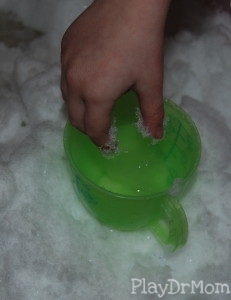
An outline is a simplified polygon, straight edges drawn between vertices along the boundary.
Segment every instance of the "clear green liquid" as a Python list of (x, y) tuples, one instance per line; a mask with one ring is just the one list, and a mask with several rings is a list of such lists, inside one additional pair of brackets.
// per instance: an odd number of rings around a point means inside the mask
[(160, 162), (157, 157), (146, 157), (146, 159), (137, 160), (131, 159), (134, 157), (139, 157), (140, 153), (136, 153), (136, 151), (129, 151), (126, 153), (121, 154), (119, 159), (114, 158), (113, 161), (104, 163), (102, 176), (95, 182), (100, 186), (110, 191), (121, 194), (128, 195), (147, 195), (160, 192), (165, 190), (168, 185), (168, 181), (169, 175), (168, 170)]
[(124, 126), (120, 128), (118, 139), (119, 139), (119, 153), (115, 153), (112, 157), (108, 158), (104, 156), (102, 152), (94, 146), (94, 153), (90, 153), (83, 148), (79, 154), (82, 159), (78, 163), (81, 170), (85, 175), (87, 177), (96, 184), (109, 191), (120, 194), (125, 195), (139, 196), (148, 195), (161, 192), (167, 189), (172, 184), (172, 176), (168, 166), (163, 160), (163, 156), (161, 142), (154, 143), (153, 139), (149, 137), (144, 137), (138, 131), (134, 123), (125, 128)]

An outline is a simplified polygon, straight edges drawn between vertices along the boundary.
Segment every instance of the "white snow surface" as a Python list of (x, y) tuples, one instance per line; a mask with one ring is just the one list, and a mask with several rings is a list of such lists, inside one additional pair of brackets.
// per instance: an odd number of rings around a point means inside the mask
[(147, 229), (135, 232), (120, 232), (101, 225), (86, 212), (77, 197), (69, 173), (62, 142), (63, 130), (67, 117), (59, 86), (60, 77), (59, 46), (61, 37), (66, 27), (89, 5), (90, 1), (81, 0), (77, 1), (0, 0), (0, 8), (13, 11), (24, 24), (44, 31), (46, 34), (23, 47), (7, 47), (4, 43), (0, 43), (0, 300), (102, 300), (159, 299), (161, 294), (144, 293), (145, 289), (137, 288), (136, 294), (132, 294), (132, 278), (145, 279), (147, 288), (149, 282), (165, 285), (171, 278), (181, 283), (202, 282), (210, 285), (203, 293), (197, 288), (194, 295), (188, 287), (185, 294), (179, 292), (165, 293), (161, 299), (230, 299), (230, 295), (225, 293), (210, 293), (215, 283), (226, 283), (231, 290), (231, 154), (231, 18), (227, 12), (215, 11), (203, 17), (196, 31), (182, 28), (175, 36), (166, 38), (164, 93), (187, 111), (196, 123), (202, 139), (202, 157), (195, 182), (182, 201), (189, 223), (189, 237), (186, 246), (172, 254), (166, 253)]

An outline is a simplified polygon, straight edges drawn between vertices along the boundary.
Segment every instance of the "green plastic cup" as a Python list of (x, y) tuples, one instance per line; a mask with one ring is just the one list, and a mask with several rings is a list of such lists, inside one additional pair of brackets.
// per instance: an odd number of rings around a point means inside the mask
[(136, 94), (130, 91), (118, 100), (113, 111), (113, 115), (117, 129), (118, 151), (109, 157), (105, 156), (99, 148), (84, 134), (72, 126), (68, 120), (64, 132), (64, 146), (66, 155), (71, 167), (72, 173), (79, 198), (90, 213), (101, 222), (111, 227), (125, 231), (136, 230), (147, 227), (159, 240), (162, 244), (173, 250), (186, 243), (188, 235), (188, 225), (185, 213), (179, 200), (192, 178), (199, 163), (201, 150), (201, 144), (199, 135), (195, 125), (188, 114), (170, 100), (165, 99), (165, 128), (164, 137), (158, 141), (154, 141), (152, 137), (143, 135), (137, 128), (137, 114), (138, 102)]

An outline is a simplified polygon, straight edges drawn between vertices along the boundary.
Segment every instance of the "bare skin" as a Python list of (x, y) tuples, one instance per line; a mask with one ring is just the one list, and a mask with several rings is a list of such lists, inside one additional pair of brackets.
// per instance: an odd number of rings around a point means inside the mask
[(95, 0), (72, 24), (65, 33), (62, 42), (62, 52), (61, 57), (62, 71), (61, 88), (64, 99), (67, 103), (69, 118), (72, 124), (85, 133), (99, 146), (103, 146), (108, 140), (108, 134), (111, 122), (111, 113), (116, 100), (129, 89), (133, 89), (138, 95), (144, 123), (154, 138), (161, 138), (163, 134), (163, 120), (164, 116), (163, 103), (163, 39), (165, 22), (170, 0)]

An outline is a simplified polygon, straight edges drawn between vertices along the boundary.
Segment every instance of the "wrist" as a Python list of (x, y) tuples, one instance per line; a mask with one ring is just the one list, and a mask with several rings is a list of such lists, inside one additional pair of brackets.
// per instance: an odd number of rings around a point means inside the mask
[(137, 22), (137, 25), (152, 27), (152, 30), (156, 28), (163, 28), (165, 24), (166, 17), (171, 0), (94, 0), (94, 4), (98, 6), (98, 10), (104, 9), (108, 11), (109, 14), (113, 13), (121, 20), (127, 19), (127, 21), (132, 20), (132, 22)]

